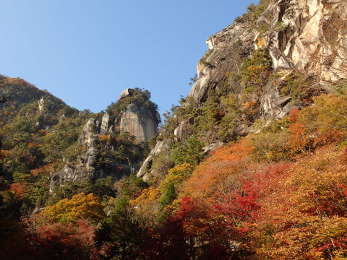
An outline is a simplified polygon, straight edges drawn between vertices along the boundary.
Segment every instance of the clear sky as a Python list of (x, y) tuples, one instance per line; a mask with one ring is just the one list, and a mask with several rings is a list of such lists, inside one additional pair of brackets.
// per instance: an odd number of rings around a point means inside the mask
[(20, 77), (42, 89), (46, 89), (70, 105), (79, 109), (89, 109), (95, 112), (105, 109), (111, 102), (115, 101), (123, 89), (136, 87), (148, 89), (152, 94), (152, 100), (158, 104), (161, 112), (166, 111), (190, 90), (189, 79), (194, 76), (196, 63), (206, 50), (205, 41), (209, 36), (230, 24), (238, 16), (245, 12), (247, 6), (257, 0), (83, 0), (1, 0), (0, 30), (1, 34), (0, 49), (0, 74), (12, 77)]

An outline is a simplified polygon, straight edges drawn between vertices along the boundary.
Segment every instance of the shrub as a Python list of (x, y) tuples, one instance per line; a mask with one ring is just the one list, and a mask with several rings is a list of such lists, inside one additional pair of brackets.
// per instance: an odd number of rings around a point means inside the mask
[(43, 217), (44, 217), (50, 222), (75, 222), (80, 219), (88, 219), (94, 222), (100, 221), (105, 215), (105, 214), (99, 200), (95, 195), (91, 194), (86, 195), (83, 193), (74, 196), (70, 199), (64, 199), (60, 201), (54, 205), (46, 207), (42, 212)]
[(272, 71), (272, 61), (267, 51), (265, 50), (255, 50), (250, 57), (245, 60), (242, 65), (241, 70), (241, 80), (245, 88), (246, 93), (253, 92), (257, 92), (261, 91), (266, 84)]
[(183, 143), (177, 144), (175, 145), (172, 153), (173, 159), (176, 165), (181, 164), (187, 163), (194, 166), (198, 164), (203, 157), (203, 149), (202, 151), (203, 146), (201, 142), (195, 137), (191, 137)]

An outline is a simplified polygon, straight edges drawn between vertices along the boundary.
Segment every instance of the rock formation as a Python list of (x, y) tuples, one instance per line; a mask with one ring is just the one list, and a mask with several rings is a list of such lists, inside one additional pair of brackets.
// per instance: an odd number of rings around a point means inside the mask
[[(135, 90), (131, 89), (123, 91), (118, 102), (113, 105), (117, 107), (125, 107), (125, 109), (121, 110), (116, 113), (106, 112), (100, 116), (91, 118), (87, 121), (83, 128), (78, 141), (78, 145), (82, 149), (76, 161), (67, 162), (61, 171), (51, 174), (50, 191), (53, 192), (54, 188), (65, 183), (78, 182), (88, 180), (94, 180), (108, 176), (118, 179), (127, 173), (133, 172), (143, 158), (138, 158), (132, 159), (130, 155), (124, 154), (128, 158), (118, 162), (115, 158), (107, 159), (108, 163), (106, 167), (102, 162), (105, 156), (108, 157), (110, 153), (118, 150), (118, 145), (125, 146), (133, 146), (132, 150), (139, 150), (139, 154), (143, 154), (143, 147), (142, 143), (147, 142), (157, 135), (157, 129), (160, 118), (157, 111), (152, 111), (145, 105), (142, 106), (136, 99), (132, 100)], [(132, 143), (119, 144), (115, 141), (111, 142), (112, 136), (118, 136), (123, 133), (126, 133), (136, 141)], [(124, 170), (120, 173), (118, 169), (121, 168)], [(105, 142), (99, 141), (105, 138)]]
[(134, 136), (137, 142), (146, 142), (150, 140), (157, 135), (157, 125), (156, 120), (153, 120), (151, 113), (147, 110), (137, 106), (136, 104), (129, 104), (126, 109), (122, 114), (120, 119), (120, 123), (119, 127), (121, 132), (129, 133), (130, 135)]
[[(316, 75), (322, 84), (334, 82), (347, 77), (347, 63), (346, 59), (347, 53), (347, 2), (344, 0), (295, 0), (287, 1), (272, 1), (258, 22), (268, 24), (269, 30), (263, 39), (265, 40), (264, 44), (269, 49), (273, 62), (274, 69), (290, 69), (294, 68), (303, 72)], [(259, 32), (257, 41), (263, 37)]]
[[(238, 100), (240, 117), (234, 122), (234, 126), (230, 125), (230, 136), (236, 138), (247, 134), (252, 131), (257, 131), (254, 126), (256, 120), (264, 121), (265, 125), (275, 119), (281, 118), (287, 115), (293, 107), (300, 107), (308, 105), (309, 99), (322, 93), (332, 91), (336, 83), (347, 77), (347, 1), (343, 0), (261, 0), (259, 6), (254, 6), (250, 8), (248, 13), (236, 19), (234, 23), (209, 38), (206, 42), (208, 50), (197, 65), (197, 78), (188, 96), (195, 102), (195, 108), (206, 107), (206, 103), (210, 95), (214, 95), (219, 104), (224, 97), (232, 93)], [(255, 91), (249, 93), (242, 82), (243, 64), (256, 51), (263, 51), (269, 55), (271, 63), (271, 77)], [(147, 180), (151, 174), (157, 175), (161, 173), (154, 173), (150, 166), (163, 143), (184, 142), (197, 128), (198, 122), (192, 117), (175, 118), (176, 125), (163, 141), (159, 142), (138, 172), (138, 176), (143, 176)], [(202, 135), (207, 136), (211, 133), (212, 138), (208, 137), (206, 147), (214, 147), (210, 143), (220, 145), (220, 140), (215, 140), (214, 132), (219, 126), (215, 125)], [(296, 82), (297, 86), (288, 85), (288, 77), (299, 78), (299, 74), (304, 80)], [(309, 90), (303, 90), (303, 86), (310, 79)], [(243, 107), (253, 106), (251, 113)], [(187, 106), (184, 102), (181, 106), (182, 110)], [(287, 91), (283, 91), (283, 86), (287, 86)], [(170, 148), (166, 148), (166, 153), (170, 153)], [(304, 91), (308, 93), (306, 97)]]

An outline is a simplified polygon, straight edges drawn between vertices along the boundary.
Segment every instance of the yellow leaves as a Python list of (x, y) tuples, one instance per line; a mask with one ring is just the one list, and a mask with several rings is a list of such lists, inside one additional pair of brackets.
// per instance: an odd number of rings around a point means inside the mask
[(159, 212), (160, 206), (158, 201), (160, 197), (161, 193), (159, 189), (155, 187), (151, 187), (142, 191), (141, 195), (135, 199), (130, 201), (130, 205), (135, 209), (138, 214), (146, 217), (150, 221), (154, 221), (156, 217)]
[(64, 199), (58, 202), (54, 205), (46, 207), (41, 214), (51, 222), (75, 222), (80, 219), (88, 219), (97, 222), (102, 219), (105, 215), (101, 204), (98, 198), (92, 193), (87, 195), (81, 193), (74, 196), (70, 199)]
[(174, 184), (176, 189), (178, 188), (177, 186), (183, 182), (191, 173), (193, 169), (193, 168), (190, 164), (186, 163), (185, 164), (181, 164), (169, 170), (169, 171), (165, 178), (161, 183), (159, 188), (162, 193), (167, 189), (169, 185)]
[(143, 190), (143, 191), (140, 196), (135, 199), (136, 200), (131, 200), (130, 203), (133, 206), (141, 205), (142, 204), (146, 201), (154, 201), (158, 199), (159, 199), (160, 195), (160, 191), (159, 189), (154, 187), (150, 187), (150, 188)]

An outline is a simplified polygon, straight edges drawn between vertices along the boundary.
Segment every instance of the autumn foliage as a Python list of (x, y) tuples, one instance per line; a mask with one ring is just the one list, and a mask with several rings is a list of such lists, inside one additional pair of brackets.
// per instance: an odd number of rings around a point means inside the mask
[(56, 204), (45, 208), (42, 213), (43, 217), (47, 219), (48, 221), (53, 223), (58, 222), (68, 223), (71, 222), (75, 222), (82, 219), (90, 220), (96, 222), (102, 219), (105, 215), (101, 204), (98, 198), (93, 194), (87, 194), (81, 193), (76, 195), (75, 195), (70, 199), (65, 199), (61, 200)]

